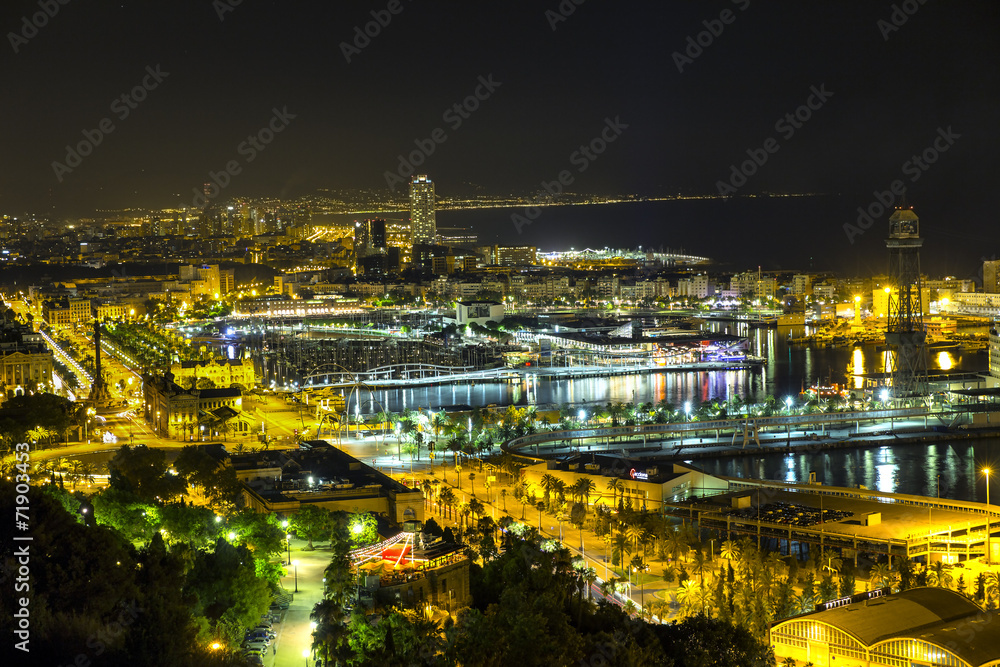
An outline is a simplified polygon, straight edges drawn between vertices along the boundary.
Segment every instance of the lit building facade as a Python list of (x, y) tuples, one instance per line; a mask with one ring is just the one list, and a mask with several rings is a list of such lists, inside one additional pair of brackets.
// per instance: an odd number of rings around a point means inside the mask
[(53, 352), (45, 343), (42, 335), (34, 332), (28, 326), (6, 323), (0, 326), (0, 387), (5, 395), (9, 391), (22, 393), (35, 390), (41, 385), (51, 383), (53, 371)]
[(159, 437), (192, 440), (204, 435), (214, 436), (213, 431), (226, 424), (235, 432), (246, 433), (252, 430), (254, 424), (242, 412), (242, 392), (239, 388), (196, 389), (186, 390), (175, 382), (172, 372), (162, 376), (149, 374), (143, 377), (144, 417)]
[(983, 262), (983, 291), (987, 293), (1000, 293), (1000, 260), (989, 260)]
[(170, 369), (174, 376), (175, 381), (180, 382), (186, 378), (208, 378), (218, 387), (227, 388), (234, 384), (238, 384), (248, 389), (255, 386), (256, 376), (253, 360), (247, 357), (242, 359), (220, 359), (183, 361), (172, 365)]
[(437, 238), (435, 204), (435, 189), (433, 181), (427, 175), (418, 175), (411, 180), (410, 191), (411, 225), (411, 244), (434, 244)]

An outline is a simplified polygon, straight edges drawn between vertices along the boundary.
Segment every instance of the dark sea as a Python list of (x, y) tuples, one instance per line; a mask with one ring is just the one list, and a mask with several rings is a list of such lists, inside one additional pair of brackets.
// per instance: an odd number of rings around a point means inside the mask
[[(765, 270), (834, 271), (843, 276), (867, 276), (887, 272), (888, 258), (884, 242), (888, 225), (888, 212), (861, 234), (850, 239), (843, 226), (858, 221), (857, 208), (871, 203), (833, 194), (790, 197), (747, 197), (727, 199), (690, 199), (598, 205), (549, 206), (538, 209), (537, 217), (518, 232), (511, 215), (525, 215), (525, 208), (442, 211), (437, 212), (438, 227), (468, 227), (478, 235), (480, 244), (536, 245), (542, 251), (608, 247), (668, 249), (711, 258), (725, 269), (743, 270), (760, 266)], [(978, 276), (984, 249), (948, 233), (948, 222), (938, 213), (930, 211), (925, 219), (918, 205), (914, 210), (921, 218), (921, 234), (926, 238), (921, 258), (923, 271), (931, 275), (953, 275), (962, 278)]]

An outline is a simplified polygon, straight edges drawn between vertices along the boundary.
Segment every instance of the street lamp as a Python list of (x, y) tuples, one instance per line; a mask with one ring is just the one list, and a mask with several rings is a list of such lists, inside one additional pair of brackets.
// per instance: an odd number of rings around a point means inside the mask
[(305, 660), (306, 667), (308, 667), (309, 663), (310, 652), (309, 649), (303, 649), (302, 654), (302, 655)]
[(299, 563), (298, 559), (291, 562), (293, 563), (292, 564), (294, 569), (294, 582), (295, 590), (294, 592), (298, 593), (297, 582), (297, 566)]
[[(290, 553), (290, 539), (291, 535), (286, 532), (286, 548), (287, 564), (291, 564)], [(287, 522), (285, 522), (285, 523), (287, 527)]]

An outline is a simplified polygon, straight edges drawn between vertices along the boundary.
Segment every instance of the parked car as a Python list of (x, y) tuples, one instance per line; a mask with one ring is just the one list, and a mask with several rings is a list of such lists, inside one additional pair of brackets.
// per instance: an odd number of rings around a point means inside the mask
[(244, 648), (256, 651), (262, 654), (265, 652), (269, 643), (256, 641), (246, 644)]
[(252, 635), (263, 635), (270, 639), (274, 639), (276, 633), (272, 630), (268, 628), (258, 627), (251, 630)]

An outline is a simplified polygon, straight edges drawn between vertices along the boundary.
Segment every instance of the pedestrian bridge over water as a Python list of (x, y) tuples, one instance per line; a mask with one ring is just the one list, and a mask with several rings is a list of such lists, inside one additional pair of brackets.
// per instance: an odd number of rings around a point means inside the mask
[[(565, 450), (575, 440), (582, 445), (585, 440), (611, 442), (611, 438), (648, 441), (658, 441), (670, 438), (696, 438), (699, 434), (714, 433), (715, 440), (704, 446), (719, 447), (718, 439), (731, 432), (735, 441), (738, 435), (744, 444), (755, 439), (756, 434), (766, 430), (770, 432), (816, 430), (847, 424), (859, 429), (862, 422), (889, 422), (890, 429), (896, 420), (923, 419), (926, 428), (929, 419), (940, 419), (942, 424), (950, 423), (955, 416), (950, 413), (931, 411), (925, 408), (891, 409), (763, 417), (741, 417), (713, 420), (627, 426), (592, 427), (541, 432), (516, 438), (504, 444), (503, 448), (519, 455), (531, 455), (543, 458), (556, 452), (545, 453), (543, 447)], [(698, 446), (689, 442), (686, 447)]]

